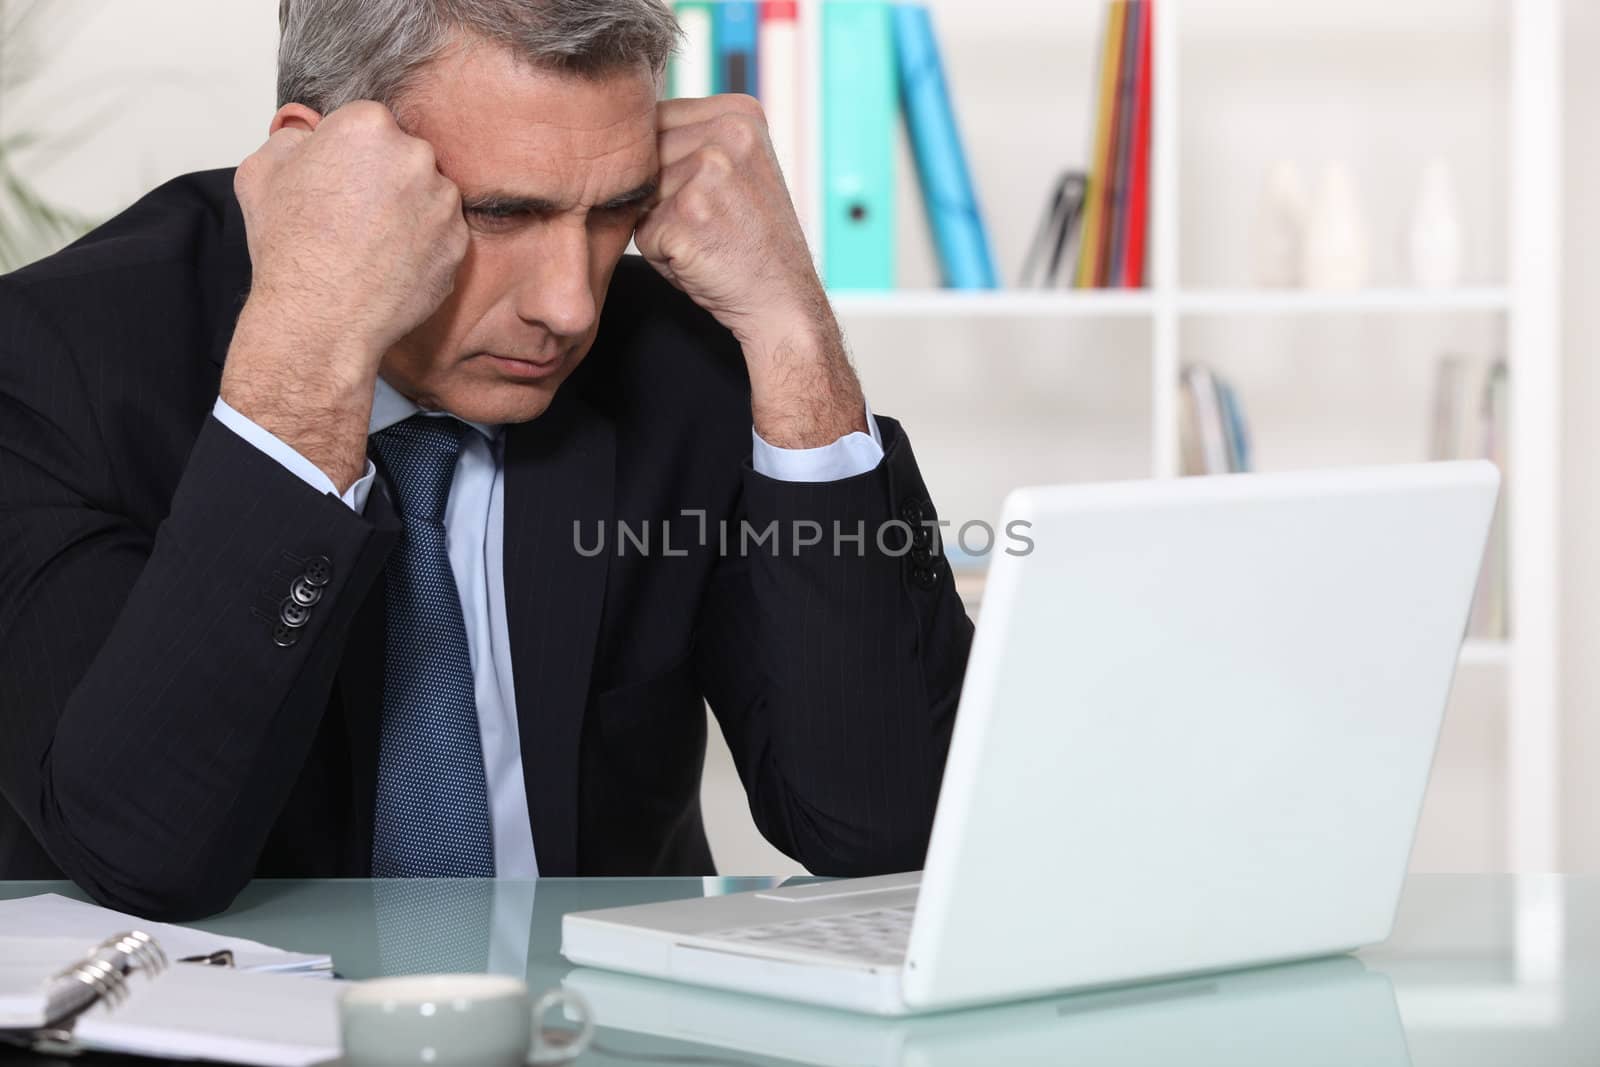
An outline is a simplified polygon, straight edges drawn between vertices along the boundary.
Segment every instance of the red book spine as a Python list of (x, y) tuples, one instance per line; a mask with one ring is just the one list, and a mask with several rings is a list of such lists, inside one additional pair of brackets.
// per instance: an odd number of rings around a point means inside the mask
[(1139, 47), (1139, 81), (1137, 91), (1130, 199), (1130, 213), (1127, 254), (1124, 260), (1124, 275), (1119, 284), (1129, 288), (1142, 288), (1145, 284), (1145, 269), (1148, 226), (1149, 177), (1151, 124), (1153, 106), (1152, 43), (1154, 28), (1153, 10), (1157, 0), (1150, 0), (1144, 5)]

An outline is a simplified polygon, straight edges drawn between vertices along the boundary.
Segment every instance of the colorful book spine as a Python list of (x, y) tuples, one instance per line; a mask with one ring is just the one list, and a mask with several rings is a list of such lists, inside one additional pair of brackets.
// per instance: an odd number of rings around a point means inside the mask
[(674, 12), (683, 34), (682, 44), (670, 65), (668, 95), (674, 98), (698, 98), (713, 95), (718, 91), (716, 72), (718, 60), (716, 34), (715, 4), (701, 0), (683, 0), (674, 5)]
[(1243, 405), (1233, 387), (1205, 366), (1187, 366), (1181, 374), (1179, 411), (1180, 447), (1183, 473), (1191, 475), (1210, 475), (1250, 471), (1254, 465), (1253, 449)]
[(1127, 242), (1128, 248), (1120, 284), (1128, 288), (1142, 288), (1146, 283), (1145, 273), (1149, 208), (1149, 180), (1153, 101), (1153, 76), (1152, 72), (1155, 0), (1144, 0), (1140, 29), (1139, 68), (1133, 154), (1131, 164), (1129, 217)]
[(759, 90), (758, 52), (760, 17), (760, 4), (754, 0), (720, 0), (715, 6), (716, 24), (716, 45), (718, 60), (719, 92), (757, 95)]
[(1230, 472), (1247, 472), (1253, 469), (1253, 459), (1251, 442), (1241, 403), (1233, 385), (1219, 378), (1214, 380), (1217, 388), (1227, 441)]
[(897, 102), (894, 44), (890, 4), (882, 2), (827, 2), (822, 7), (821, 43), (824, 85), (822, 125), (823, 141), (823, 272), (826, 284), (835, 289), (889, 290), (895, 283), (895, 165)]
[(1130, 0), (1125, 20), (1119, 69), (1115, 146), (1111, 155), (1113, 163), (1107, 192), (1111, 206), (1105, 254), (1102, 259), (1102, 273), (1097, 283), (1103, 287), (1119, 286), (1127, 256), (1128, 210), (1138, 82), (1139, 39), (1145, 0)]
[(759, 40), (759, 96), (762, 101), (774, 151), (804, 226), (808, 221), (802, 206), (806, 204), (806, 174), (803, 162), (803, 106), (799, 6), (796, 0), (769, 0), (762, 4)]
[(983, 221), (959, 133), (929, 11), (923, 4), (901, 3), (894, 7), (894, 26), (902, 103), (921, 185), (926, 213), (938, 253), (945, 287), (959, 289), (994, 289), (998, 284), (989, 237)]
[(1115, 106), (1120, 68), (1121, 42), (1126, 19), (1127, 0), (1114, 0), (1110, 5), (1099, 68), (1097, 100), (1098, 104), (1090, 173), (1090, 185), (1075, 283), (1078, 288), (1093, 288), (1101, 274), (1101, 258), (1107, 221), (1108, 200), (1106, 196), (1115, 128)]

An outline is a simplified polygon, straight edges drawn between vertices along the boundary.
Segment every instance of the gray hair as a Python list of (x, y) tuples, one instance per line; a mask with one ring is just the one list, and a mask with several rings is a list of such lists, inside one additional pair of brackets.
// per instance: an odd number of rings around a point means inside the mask
[(505, 45), (534, 67), (594, 78), (631, 66), (646, 66), (659, 79), (680, 35), (676, 21), (665, 0), (280, 0), (280, 43), (278, 61), (278, 104), (299, 103), (325, 114), (355, 100), (371, 99), (392, 107), (422, 67), (440, 54), (461, 31)]

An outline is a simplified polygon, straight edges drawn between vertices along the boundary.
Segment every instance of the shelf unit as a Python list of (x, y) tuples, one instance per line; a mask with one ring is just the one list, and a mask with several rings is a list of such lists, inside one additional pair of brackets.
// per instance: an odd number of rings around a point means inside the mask
[(1030, 290), (972, 291), (922, 290), (875, 292), (836, 292), (831, 299), (837, 312), (856, 318), (869, 316), (923, 318), (952, 317), (1132, 317), (1174, 314), (1180, 317), (1304, 315), (1506, 313), (1512, 306), (1512, 292), (1499, 286), (1441, 290), (1367, 289), (1339, 292), (1316, 292), (1285, 290), (1201, 289), (1165, 293), (1149, 290)]
[[(1560, 291), (1561, 45), (1563, 0), (1475, 0), (1464, 4), (1430, 3), (1426, 11), (1377, 1), (1295, 5), (1298, 30), (1348, 42), (1365, 34), (1396, 34), (1425, 48), (1435, 32), (1475, 35), (1505, 63), (1505, 122), (1506, 199), (1493, 224), (1505, 227), (1505, 283), (1439, 291), (1379, 288), (1340, 293), (1196, 287), (1181, 278), (1182, 109), (1207, 105), (1180, 92), (1186, 44), (1251, 37), (1286, 7), (1275, 0), (1159, 0), (1156, 13), (1149, 288), (1137, 291), (1015, 291), (964, 293), (933, 290), (834, 294), (834, 304), (846, 329), (879, 323), (992, 324), (1033, 323), (1034, 329), (1101, 320), (1148, 325), (1148, 342), (1108, 353), (1107, 358), (1149, 359), (1149, 476), (1174, 477), (1180, 472), (1178, 381), (1185, 358), (1185, 327), (1201, 322), (1310, 318), (1321, 324), (1343, 318), (1485, 316), (1502, 328), (1511, 381), (1509, 508), (1512, 642), (1467, 642), (1461, 663), (1503, 673), (1506, 714), (1505, 868), (1520, 873), (1560, 868), (1558, 655), (1559, 586), (1556, 567), (1560, 513)], [(811, 219), (821, 218), (821, 174), (815, 165), (798, 184), (802, 205)], [(972, 29), (1003, 44), (1015, 25), (997, 15)], [(821, 139), (813, 122), (802, 138), (808, 160), (821, 161)], [(817, 0), (809, 0), (809, 56), (817, 57)], [(1485, 30), (1485, 11), (1504, 21), (1508, 34)], [(1047, 6), (1033, 6), (1040, 18), (1056, 17)], [(809, 115), (821, 114), (816, 95), (808, 103)], [(1090, 56), (1077, 41), (1077, 60)], [(1088, 81), (1087, 69), (1071, 73)]]

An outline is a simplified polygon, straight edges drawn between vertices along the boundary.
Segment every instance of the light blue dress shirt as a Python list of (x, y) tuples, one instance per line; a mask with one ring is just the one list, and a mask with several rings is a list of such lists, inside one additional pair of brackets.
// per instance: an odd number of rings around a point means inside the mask
[[(497, 877), (536, 878), (538, 869), (525, 792), (504, 590), (503, 561), (504, 514), (503, 437), (498, 427), (469, 423), (478, 432), (465, 438), (446, 507), (447, 548), (462, 607), (472, 667), (491, 818)], [(873, 470), (884, 457), (880, 433), (869, 406), (866, 415), (870, 433), (853, 432), (830, 444), (812, 449), (781, 449), (766, 442), (752, 429), (752, 465), (756, 472), (776, 480), (803, 482), (838, 481)], [(322, 493), (340, 495), (329, 477), (317, 466), (280, 439), (218, 398), (212, 414), (225, 426)], [(419, 408), (380, 378), (377, 382), (368, 433), (376, 433), (419, 412)], [(377, 471), (369, 459), (364, 475), (340, 496), (355, 511), (363, 511)]]

